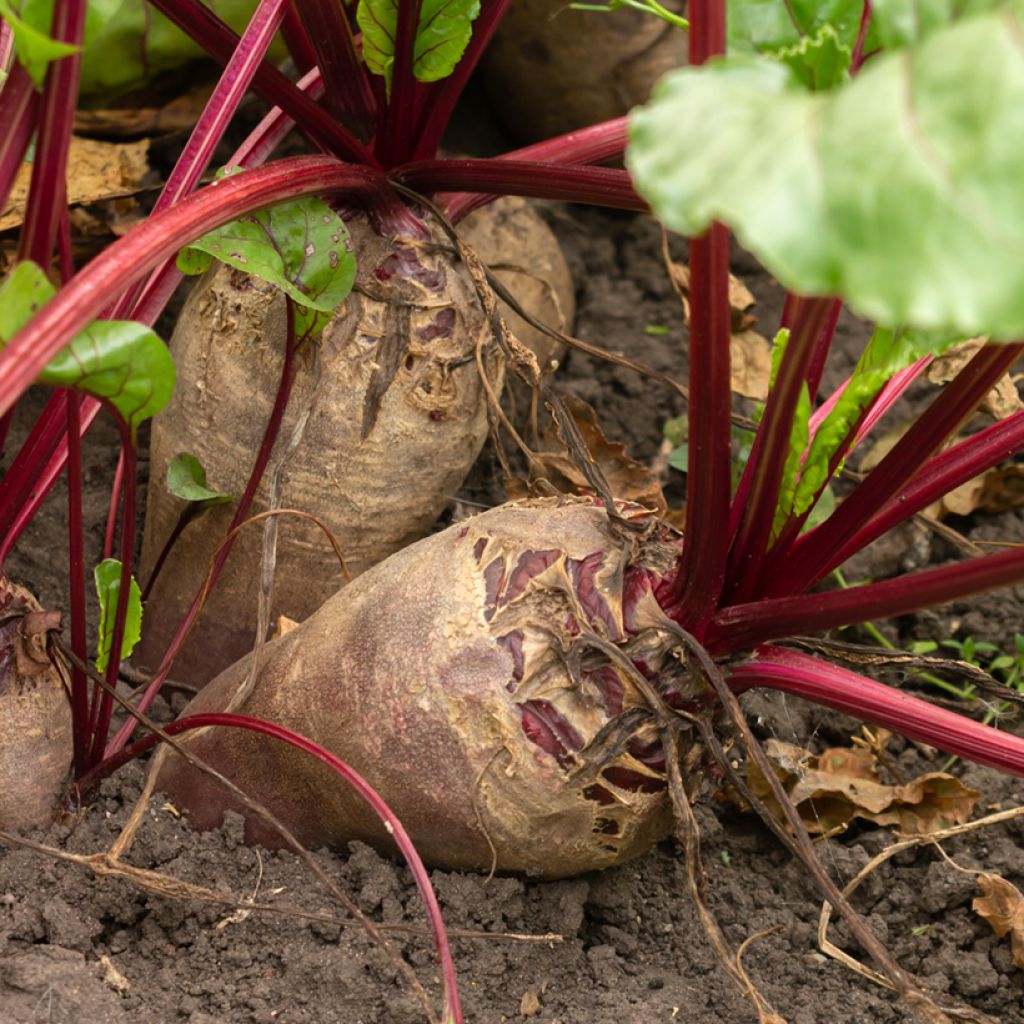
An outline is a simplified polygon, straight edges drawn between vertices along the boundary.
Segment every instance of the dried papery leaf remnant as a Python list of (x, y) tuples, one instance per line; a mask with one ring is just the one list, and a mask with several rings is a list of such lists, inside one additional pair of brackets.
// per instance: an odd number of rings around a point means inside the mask
[[(866, 749), (833, 748), (817, 755), (798, 747), (775, 740), (765, 742), (765, 750), (810, 833), (827, 833), (843, 829), (857, 817), (885, 826), (895, 826), (903, 834), (925, 834), (965, 822), (969, 817), (980, 794), (946, 773), (927, 773), (903, 785), (889, 785), (881, 782), (874, 753)], [(753, 792), (781, 817), (766, 781), (755, 766), (748, 767), (748, 779)]]
[(1009, 934), (1014, 965), (1024, 969), (1024, 896), (1017, 887), (999, 875), (979, 871), (977, 881), (984, 894), (973, 900), (972, 909), (989, 923), (998, 938), (1003, 938)]

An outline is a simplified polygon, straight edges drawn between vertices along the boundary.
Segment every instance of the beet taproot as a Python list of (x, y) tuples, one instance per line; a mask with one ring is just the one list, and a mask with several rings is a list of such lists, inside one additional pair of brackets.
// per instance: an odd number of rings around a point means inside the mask
[[(270, 466), (287, 445), (299, 415), (313, 403), (300, 446), (289, 457), (279, 505), (317, 515), (335, 533), (353, 576), (425, 534), (457, 491), (482, 446), (487, 430), (486, 398), (475, 359), (477, 345), (490, 346), (491, 332), (466, 269), (435, 243), (383, 239), (358, 219), (350, 225), (359, 268), (356, 285), (314, 348), (300, 351), (298, 373)], [(184, 505), (166, 490), (167, 465), (183, 450), (200, 459), (212, 486), (237, 498), (242, 493), (271, 410), (283, 360), (286, 318), (283, 294), (259, 280), (224, 267), (210, 271), (189, 296), (171, 342), (179, 381), (172, 403), (153, 421), (151, 467), (140, 574), (146, 581)], [(199, 621), (174, 663), (176, 676), (201, 685), (250, 650), (254, 644), (261, 551), (260, 529), (243, 530)], [(209, 510), (185, 530), (161, 570), (147, 602), (144, 634), (134, 660), (154, 670), (203, 582), (210, 561), (235, 512), (232, 504)], [(280, 526), (272, 614), (302, 621), (344, 584), (344, 574), (315, 524), (293, 518)], [(542, 220), (523, 203), (487, 223), (482, 210), (476, 215), (472, 234), (490, 253), (504, 244), (511, 266), (530, 265), (529, 248), (558, 245)], [(572, 305), (571, 281), (559, 252), (537, 270), (554, 272), (557, 300), (528, 276), (518, 275), (512, 290), (528, 287), (541, 315)], [(501, 362), (492, 351), (486, 361), (493, 390), (501, 391)], [(267, 509), (270, 491), (269, 472), (255, 495), (253, 515)], [(315, 393), (314, 359), (319, 361), (320, 381)]]
[(55, 626), (60, 615), (45, 612), (30, 591), (4, 577), (0, 577), (0, 828), (10, 830), (46, 824), (53, 818), (72, 760), (72, 721), (70, 705), (61, 677), (51, 663), (45, 648), (45, 631)]
[[(653, 588), (675, 569), (681, 539), (639, 505), (622, 509), (642, 530), (626, 538), (612, 527), (606, 510), (582, 499), (544, 499), (501, 506), (448, 528), (393, 555), (343, 589), (306, 622), (263, 648), (254, 689), (237, 711), (278, 723), (320, 743), (363, 775), (397, 813), (425, 862), (432, 865), (563, 877), (612, 865), (640, 854), (669, 833), (673, 818), (664, 780), (664, 759), (653, 720), (645, 720), (587, 777), (573, 777), (584, 749), (607, 724), (633, 708), (650, 706), (627, 661), (641, 665), (652, 686), (665, 691), (691, 686), (677, 657)], [(318, 763), (282, 745), (240, 730), (213, 728), (186, 739), (187, 747), (258, 798), (309, 846), (360, 840), (391, 850), (388, 833), (360, 799)], [(158, 784), (201, 828), (216, 827), (226, 808), (245, 813), (215, 783), (173, 754)], [(213, 680), (191, 703), (185, 714), (226, 710), (250, 670), (249, 656)], [(279, 846), (279, 838), (259, 819), (248, 819), (248, 841)], [(685, 762), (692, 767), (701, 758), (699, 744), (690, 744)], [(608, 654), (609, 645), (626, 655), (625, 661)]]
[[(569, 5), (551, 0), (518, 0), (511, 4), (485, 54), (481, 67), (483, 82), (489, 98), (504, 123), (520, 141), (534, 142), (625, 115), (632, 107), (647, 100), (653, 86), (669, 69), (686, 64), (687, 34), (650, 14), (624, 8), (609, 14), (570, 9)], [(667, 7), (679, 12), (683, 4), (666, 3)]]

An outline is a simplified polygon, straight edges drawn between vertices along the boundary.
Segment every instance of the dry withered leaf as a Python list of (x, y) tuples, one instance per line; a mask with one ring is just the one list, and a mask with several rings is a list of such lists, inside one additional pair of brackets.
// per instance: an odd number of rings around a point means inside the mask
[[(730, 274), (729, 279), (729, 300), (731, 312), (731, 332), (737, 334), (746, 331), (754, 325), (756, 317), (749, 311), (756, 301), (753, 295), (742, 281)], [(686, 265), (670, 260), (668, 267), (673, 284), (683, 300), (685, 319), (689, 324), (690, 312), (688, 298), (690, 286), (690, 272)]]
[[(810, 833), (825, 833), (844, 828), (855, 818), (863, 818), (884, 826), (895, 826), (902, 834), (924, 834), (965, 822), (969, 817), (980, 794), (946, 773), (928, 773), (899, 786), (880, 782), (875, 755), (863, 747), (830, 749), (817, 756), (799, 747), (776, 740), (767, 740), (765, 750)], [(750, 788), (781, 818), (781, 810), (772, 796), (767, 782), (752, 763), (747, 769)]]
[(1011, 464), (1006, 466), (994, 468), (954, 489), (926, 509), (924, 513), (936, 519), (942, 519), (946, 514), (967, 515), (976, 511), (987, 514), (999, 514), (1015, 508), (1024, 507), (1024, 465)]
[(1024, 969), (1024, 896), (1016, 886), (996, 874), (978, 872), (975, 877), (984, 895), (974, 898), (971, 908), (988, 922), (999, 939), (1009, 934), (1013, 961), (1016, 966)]
[(84, 134), (124, 137), (167, 134), (191, 129), (198, 120), (212, 92), (212, 87), (206, 83), (182, 95), (175, 97), (161, 107), (139, 107), (133, 108), (81, 110), (75, 112), (75, 131)]
[[(588, 403), (565, 394), (564, 401), (593, 458), (603, 471), (613, 495), (617, 498), (638, 503), (662, 515), (668, 510), (657, 475), (645, 465), (631, 458), (622, 444), (609, 441), (598, 423), (595, 411)], [(592, 493), (585, 475), (577, 466), (554, 428), (550, 424), (541, 440), (540, 450), (535, 453), (538, 465), (532, 467), (530, 485), (542, 477), (557, 489), (565, 493)], [(509, 498), (524, 497), (531, 488), (525, 481), (507, 481), (507, 490)]]
[[(953, 379), (985, 344), (987, 339), (982, 337), (969, 339), (950, 349), (933, 360), (926, 371), (926, 376), (929, 381), (936, 384), (943, 384)], [(1004, 374), (978, 407), (995, 419), (1003, 419), (1024, 407), (1017, 388), (1010, 374)]]
[[(126, 143), (111, 143), (72, 136), (68, 160), (68, 201), (71, 205), (96, 202), (125, 194), (139, 188), (149, 169), (148, 158), (149, 140)], [(22, 223), (31, 174), (31, 165), (25, 162), (19, 170), (6, 206), (0, 215), (0, 232), (15, 227)]]
[(732, 335), (730, 348), (731, 360), (730, 372), (732, 390), (742, 396), (760, 401), (767, 401), (770, 383), (772, 346), (770, 342), (756, 331), (746, 330)]

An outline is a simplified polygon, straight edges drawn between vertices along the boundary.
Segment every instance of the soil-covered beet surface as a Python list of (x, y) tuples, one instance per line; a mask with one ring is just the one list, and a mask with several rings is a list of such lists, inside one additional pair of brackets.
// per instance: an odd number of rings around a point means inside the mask
[[(387, 958), (321, 887), (296, 855), (245, 848), (238, 819), (213, 832), (197, 835), (158, 794), (151, 802), (126, 862), (204, 887), (224, 897), (219, 905), (156, 892), (51, 854), (0, 842), (0, 1023), (119, 1024), (410, 1024), (424, 1019), (420, 1005)], [(527, 1020), (552, 1024), (738, 1024), (758, 1019), (719, 965), (687, 894), (686, 866), (672, 841), (617, 869), (559, 883), (436, 871), (431, 874), (452, 936), (465, 1019), (476, 1024)], [(734, 947), (754, 935), (742, 958), (751, 980), (791, 1024), (841, 1021), (886, 1024), (913, 1019), (890, 993), (821, 953), (815, 940), (820, 904), (806, 873), (756, 819), (715, 796), (710, 789), (699, 810), (709, 902)], [(941, 1005), (967, 1005), (1003, 1024), (1024, 1021), (1024, 973), (1013, 967), (1011, 950), (971, 908), (977, 884), (931, 847), (903, 852), (869, 876), (854, 901), (905, 969), (916, 973)], [(577, 280), (580, 336), (679, 376), (685, 373), (685, 336), (680, 307), (660, 262), (658, 229), (648, 218), (559, 207), (545, 213), (564, 243)], [(317, 860), (361, 909), (382, 923), (389, 940), (436, 997), (438, 970), (423, 925), (421, 904), (407, 870), (358, 844), (349, 850), (316, 852)], [(657, 455), (665, 420), (681, 411), (669, 391), (622, 369), (573, 354), (560, 371), (561, 386), (594, 405), (608, 434), (644, 462)], [(972, 637), (1008, 648), (1024, 620), (1024, 586), (886, 625), (894, 640)], [(140, 794), (144, 768), (134, 764), (105, 783), (98, 801), (81, 815), (28, 838), (83, 858), (108, 849)], [(8, 567), (51, 607), (64, 607), (64, 494), (59, 487)], [(819, 749), (848, 741), (858, 724), (788, 699), (752, 694), (746, 705), (760, 735)], [(1024, 886), (1024, 818), (943, 844), (960, 869), (982, 869)], [(850, 569), (850, 579), (880, 578), (957, 556), (949, 542), (913, 525), (879, 544)], [(819, 846), (823, 861), (841, 884), (894, 839), (889, 830), (860, 826)], [(86, 469), (92, 484), (90, 558), (100, 549), (113, 443), (102, 427), (86, 449)], [(982, 792), (977, 815), (1023, 802), (1023, 782), (960, 763), (951, 770)], [(761, 330), (770, 335), (778, 318), (780, 292), (746, 255), (737, 252), (734, 267), (758, 298)], [(974, 539), (1023, 540), (1024, 516), (1010, 512), (954, 522)], [(940, 769), (947, 758), (893, 740), (890, 759), (906, 775)], [(467, 503), (497, 501), (495, 458), (486, 453), (462, 495)], [(837, 346), (849, 356), (864, 340), (863, 326), (846, 317)], [(832, 926), (832, 941), (859, 956), (844, 925)]]

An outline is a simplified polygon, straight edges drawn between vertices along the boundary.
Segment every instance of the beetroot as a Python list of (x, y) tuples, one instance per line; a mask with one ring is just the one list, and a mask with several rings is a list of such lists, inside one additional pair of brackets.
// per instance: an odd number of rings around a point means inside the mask
[(37, 600), (25, 589), (0, 575), (0, 780), (0, 829), (15, 829), (44, 824), (52, 818), (72, 762), (71, 710), (60, 675), (51, 663), (45, 649), (45, 632), (59, 622), (59, 614), (42, 611)]
[[(279, 723), (320, 743), (360, 772), (397, 813), (427, 863), (559, 877), (608, 866), (640, 854), (669, 833), (673, 821), (654, 718), (640, 710), (633, 735), (600, 744), (607, 761), (574, 779), (584, 748), (624, 711), (650, 707), (643, 691), (649, 684), (678, 702), (687, 683), (654, 593), (677, 563), (680, 538), (639, 506), (622, 506), (632, 530), (615, 526), (605, 509), (580, 498), (507, 504), (414, 544), (357, 578), (302, 625), (264, 648), (254, 691), (239, 711)], [(309, 845), (362, 840), (389, 849), (390, 837), (359, 799), (319, 764), (262, 737), (236, 730), (207, 730), (188, 741), (189, 749), (247, 787)], [(226, 808), (242, 811), (204, 776), (174, 756), (159, 783), (201, 828), (216, 826)], [(223, 711), (248, 674), (248, 657), (222, 673), (193, 702), (188, 712)], [(256, 819), (247, 823), (248, 840), (274, 845), (278, 838)], [(686, 760), (700, 758), (695, 744)]]

